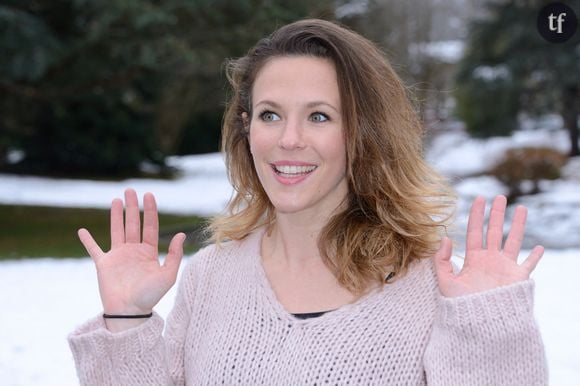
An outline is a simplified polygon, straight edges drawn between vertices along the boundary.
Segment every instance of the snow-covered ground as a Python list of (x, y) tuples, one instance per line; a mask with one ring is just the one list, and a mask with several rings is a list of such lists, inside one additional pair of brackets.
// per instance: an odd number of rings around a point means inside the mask
[[(0, 384), (13, 386), (28, 385), (77, 385), (72, 358), (66, 342), (66, 335), (76, 326), (97, 313), (100, 307), (94, 269), (90, 259), (46, 259), (0, 262)], [(575, 295), (580, 293), (580, 281), (574, 275), (580, 271), (580, 160), (576, 159), (567, 164), (563, 180), (543, 182), (543, 194), (525, 197), (519, 200), (529, 208), (527, 239), (527, 248), (539, 242), (549, 248), (533, 276), (536, 282), (536, 302), (535, 313), (545, 342), (551, 374), (551, 385), (562, 386), (580, 385), (580, 357), (576, 354), (580, 342), (580, 309)], [(83, 181), (0, 175), (0, 203), (107, 208), (112, 198), (121, 196), (125, 187), (134, 187), (140, 195), (147, 191), (155, 192), (161, 212), (211, 214), (220, 211), (232, 193), (220, 154), (173, 158), (172, 163), (183, 170), (183, 175), (175, 181), (145, 180), (130, 180), (119, 182)], [(561, 130), (520, 131), (511, 138), (493, 139), (487, 141), (470, 139), (460, 132), (449, 132), (435, 139), (427, 158), (441, 171), (451, 178), (460, 197), (457, 215), (457, 229), (464, 231), (470, 201), (479, 193), (489, 198), (504, 191), (503, 186), (490, 176), (469, 177), (483, 171), (500, 156), (502, 150), (516, 146), (552, 146), (561, 150), (567, 150), (566, 136)], [(162, 315), (166, 315), (171, 306), (174, 294), (173, 289), (156, 308)], [(522, 258), (528, 255), (522, 251)]]
[(169, 163), (182, 171), (180, 178), (174, 180), (144, 179), (130, 179), (119, 182), (58, 179), (10, 175), (0, 175), (0, 203), (27, 205), (42, 205), (60, 207), (109, 208), (113, 198), (123, 196), (123, 192), (126, 187), (133, 187), (140, 196), (147, 191), (155, 193), (159, 211), (168, 213), (209, 215), (221, 211), (230, 198), (233, 190), (227, 179), (225, 166), (221, 154), (212, 154), (170, 158)]
[[(450, 178), (459, 197), (456, 226), (458, 230), (463, 231), (467, 224), (467, 214), (472, 201), (478, 194), (487, 198), (489, 203), (496, 194), (507, 194), (507, 189), (494, 177), (481, 174), (489, 169), (491, 165), (497, 163), (507, 149), (521, 147), (551, 147), (564, 153), (568, 152), (570, 146), (567, 132), (563, 130), (542, 129), (517, 131), (512, 137), (498, 137), (485, 140), (469, 138), (463, 131), (451, 131), (438, 136), (433, 142), (427, 154), (427, 159), (437, 169)], [(543, 193), (521, 197), (517, 203), (525, 205), (528, 209), (528, 217), (524, 246), (530, 249), (539, 244), (549, 248), (580, 248), (580, 156), (569, 161), (562, 171), (563, 178), (555, 181), (541, 181), (540, 186)], [(511, 218), (515, 205), (508, 208), (508, 218)], [(461, 239), (463, 234), (455, 234), (457, 239)], [(506, 221), (506, 231), (509, 226), (510, 221)]]
[[(78, 384), (72, 358), (65, 337), (77, 326), (87, 319), (97, 314), (100, 308), (95, 271), (91, 260), (86, 258), (58, 260), (47, 259), (4, 262), (0, 264), (0, 308), (2, 312), (0, 334), (0, 384), (6, 386), (65, 386)], [(566, 250), (549, 250), (533, 275), (536, 285), (536, 295), (535, 312), (545, 344), (551, 373), (551, 386), (576, 386), (580, 384), (580, 358), (577, 353), (580, 342), (580, 330), (577, 325), (580, 318), (577, 295), (580, 291), (580, 285), (575, 274), (580, 271), (580, 249)], [(174, 296), (173, 288), (156, 309), (163, 317), (169, 312)]]

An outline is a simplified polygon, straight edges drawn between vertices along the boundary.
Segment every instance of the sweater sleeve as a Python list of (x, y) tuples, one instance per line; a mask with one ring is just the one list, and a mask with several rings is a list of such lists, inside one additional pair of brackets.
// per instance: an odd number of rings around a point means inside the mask
[(548, 370), (541, 336), (533, 314), (533, 301), (534, 281), (528, 280), (480, 293), (453, 298), (440, 297), (431, 335), (425, 352), (424, 363), (428, 385), (548, 385)]
[(164, 321), (156, 312), (151, 319), (136, 327), (122, 332), (114, 333), (108, 331), (101, 315), (86, 322), (69, 335), (68, 340), (74, 359), (79, 379), (81, 385), (117, 385), (121, 386), (144, 385), (185, 385), (184, 364), (184, 344), (190, 317), (190, 305), (188, 301), (191, 283), (187, 270), (180, 281), (174, 306), (168, 317), (166, 329), (163, 336)]

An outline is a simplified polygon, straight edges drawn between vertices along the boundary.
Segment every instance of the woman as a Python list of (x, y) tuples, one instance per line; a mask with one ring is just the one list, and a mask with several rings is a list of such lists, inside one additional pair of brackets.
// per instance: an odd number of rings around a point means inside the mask
[(443, 236), (453, 200), (443, 180), (421, 158), (421, 128), (400, 81), (378, 49), (366, 39), (335, 24), (319, 20), (304, 20), (283, 27), (256, 45), (245, 57), (231, 62), (228, 75), (234, 91), (225, 115), (222, 145), (231, 182), (236, 191), (225, 215), (216, 217), (211, 224), (214, 243), (197, 252), (186, 267), (163, 335), (163, 320), (151, 310), (175, 282), (185, 234), (173, 237), (165, 263), (160, 265), (157, 258), (158, 225), (154, 196), (145, 194), (142, 241), (137, 196), (133, 190), (125, 191), (125, 223), (122, 200), (113, 200), (111, 212), (111, 251), (104, 253), (85, 229), (78, 231), (81, 240), (96, 263), (104, 313), (79, 328), (69, 338), (82, 384), (156, 385), (211, 384), (285, 385), (318, 384), (404, 384), (455, 385), (546, 384), (547, 374), (543, 346), (532, 312), (533, 283), (529, 278), (544, 250), (537, 246), (523, 264), (516, 263), (524, 231), (526, 208), (517, 207), (511, 231), (502, 249), (502, 233), (506, 202), (501, 196), (494, 199), (483, 248), (484, 198), (474, 200), (467, 230), (466, 260), (461, 271), (455, 274), (450, 263), (451, 241)]

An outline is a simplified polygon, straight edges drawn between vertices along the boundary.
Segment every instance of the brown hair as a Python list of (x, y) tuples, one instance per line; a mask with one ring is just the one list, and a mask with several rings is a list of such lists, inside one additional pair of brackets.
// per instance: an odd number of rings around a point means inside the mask
[(450, 217), (455, 198), (442, 177), (427, 165), (422, 156), (422, 127), (402, 83), (380, 50), (367, 39), (335, 23), (316, 19), (307, 19), (284, 26), (267, 38), (261, 40), (243, 57), (229, 62), (227, 74), (233, 90), (223, 121), (222, 145), (229, 178), (235, 192), (227, 207), (227, 213), (213, 218), (209, 228), (216, 244), (226, 239), (242, 239), (258, 227), (275, 222), (274, 209), (260, 183), (252, 161), (243, 113), (252, 116), (252, 87), (258, 73), (269, 59), (285, 56), (312, 56), (332, 60), (337, 71), (346, 141), (348, 193), (345, 209), (333, 216), (322, 230), (318, 243), (322, 257), (341, 285), (356, 294), (361, 294), (371, 283), (384, 282), (387, 273), (403, 274), (413, 260), (430, 256), (437, 249), (441, 233)]

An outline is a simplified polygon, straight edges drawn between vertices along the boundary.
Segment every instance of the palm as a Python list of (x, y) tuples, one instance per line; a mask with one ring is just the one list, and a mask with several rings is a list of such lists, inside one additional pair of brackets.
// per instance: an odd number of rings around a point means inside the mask
[(511, 284), (528, 279), (530, 274), (534, 269), (543, 253), (543, 248), (539, 246), (535, 248), (527, 259), (520, 265), (517, 261), (524, 233), (526, 216), (526, 209), (521, 206), (516, 209), (511, 229), (502, 250), (503, 225), (505, 214), (506, 201), (504, 196), (497, 196), (493, 203), (487, 233), (487, 241), (484, 248), (483, 243), (483, 231), (485, 200), (479, 196), (474, 202), (470, 213), (467, 236), (466, 255), (463, 267), (458, 274), (454, 274), (450, 263), (451, 251), (451, 243), (449, 239), (444, 239), (440, 249), (434, 256), (440, 291), (445, 296), (451, 297), (465, 295)]
[(165, 282), (165, 276), (160, 274), (161, 267), (157, 259), (157, 253), (151, 246), (143, 244), (126, 244), (108, 251), (97, 264), (97, 268), (101, 297), (105, 310), (118, 310), (125, 309), (129, 305), (135, 305), (135, 313), (145, 313), (160, 300), (163, 293), (147, 291), (149, 287), (164, 288), (171, 284)]
[(183, 234), (176, 235), (171, 242), (165, 264), (161, 265), (158, 259), (158, 226), (157, 211), (154, 198), (150, 193), (144, 196), (144, 206), (143, 237), (141, 241), (139, 210), (136, 193), (132, 190), (126, 190), (125, 195), (126, 199), (125, 220), (123, 222), (123, 208), (121, 200), (114, 200), (111, 209), (111, 249), (105, 254), (100, 248), (89, 233), (83, 229), (79, 230), (79, 237), (96, 264), (101, 299), (105, 312), (113, 314), (137, 314), (148, 313), (152, 309), (175, 282), (177, 271), (182, 255)]

